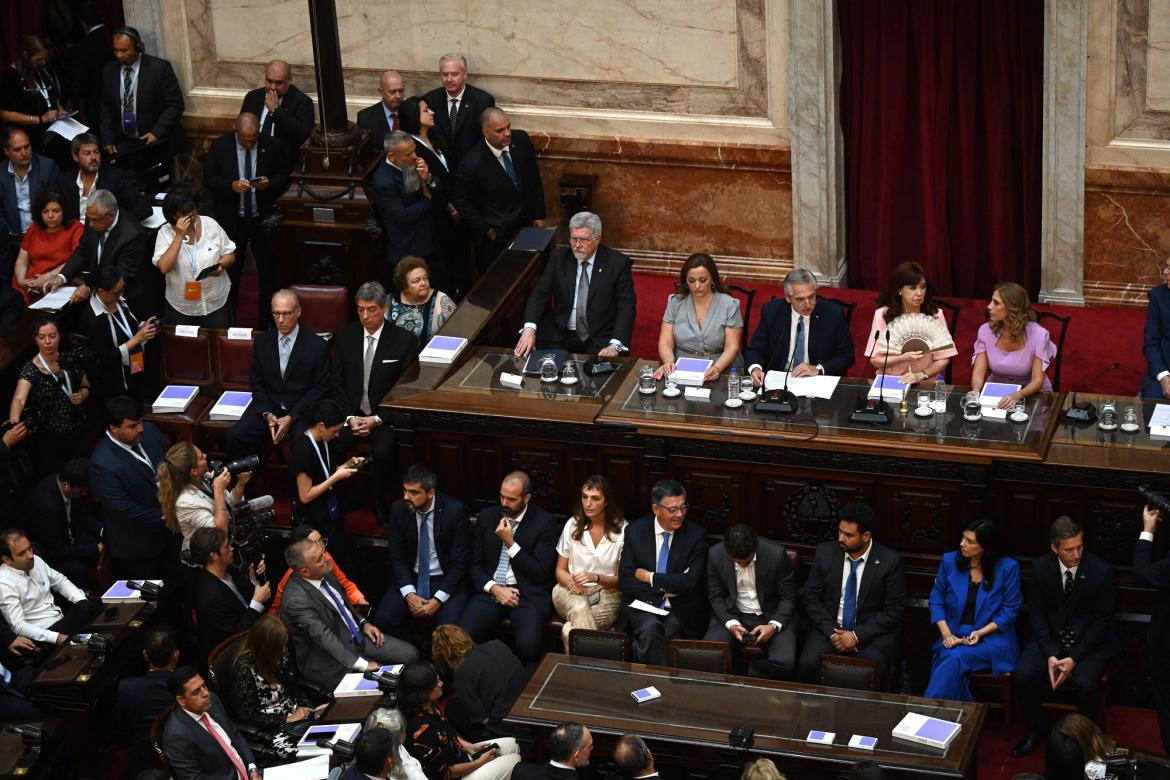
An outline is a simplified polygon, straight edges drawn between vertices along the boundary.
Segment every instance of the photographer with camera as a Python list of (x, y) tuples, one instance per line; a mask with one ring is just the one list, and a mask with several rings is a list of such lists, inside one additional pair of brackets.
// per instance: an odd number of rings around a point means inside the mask
[(122, 296), (127, 285), (116, 264), (102, 264), (92, 279), (95, 290), (88, 303), (79, 307), (77, 331), (88, 339), (87, 365), (92, 371), (96, 397), (100, 405), (113, 396), (126, 394), (145, 402), (152, 400), (158, 391), (158, 359), (155, 339), (160, 331), (156, 318), (139, 321)]
[(200, 664), (206, 660), (211, 650), (230, 636), (249, 629), (266, 610), (265, 604), (271, 599), (272, 588), (265, 578), (266, 567), (262, 557), (258, 565), (248, 565), (246, 571), (235, 562), (235, 547), (226, 533), (215, 527), (199, 528), (192, 536), (190, 554), (191, 562), (203, 569), (196, 574), (193, 585), (193, 601), (197, 620), (198, 648)]
[(1143, 484), (1137, 487), (1144, 500), (1143, 515), (1143, 529), (1135, 545), (1132, 564), (1134, 583), (1159, 590), (1149, 625), (1147, 643), (1149, 647), (1151, 682), (1160, 733), (1165, 751), (1170, 752), (1170, 556), (1157, 561), (1153, 560), (1154, 536), (1160, 522), (1170, 515), (1170, 499)]
[(159, 490), (159, 499), (167, 529), (182, 535), (181, 555), (185, 556), (189, 551), (192, 535), (200, 528), (215, 527), (230, 536), (231, 509), (244, 502), (244, 489), (253, 474), (250, 470), (240, 473), (233, 488), (228, 490), (234, 473), (224, 466), (212, 473), (205, 453), (190, 442), (179, 442), (168, 449), (157, 470)]

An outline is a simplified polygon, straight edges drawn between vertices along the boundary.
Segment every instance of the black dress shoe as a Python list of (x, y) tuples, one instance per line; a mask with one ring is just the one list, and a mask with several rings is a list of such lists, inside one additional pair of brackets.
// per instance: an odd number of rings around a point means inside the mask
[(1020, 758), (1028, 755), (1037, 750), (1043, 740), (1041, 732), (1037, 729), (1033, 729), (1026, 734), (1012, 749), (1011, 754), (1013, 758)]

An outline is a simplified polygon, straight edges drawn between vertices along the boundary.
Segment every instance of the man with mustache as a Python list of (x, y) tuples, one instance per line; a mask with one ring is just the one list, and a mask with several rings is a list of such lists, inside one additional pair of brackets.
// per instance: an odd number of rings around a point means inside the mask
[(399, 260), (408, 255), (419, 256), (434, 264), (435, 245), (431, 217), (432, 189), (438, 182), (430, 173), (425, 162), (415, 154), (415, 141), (403, 131), (393, 131), (386, 134), (383, 142), (386, 158), (371, 175), (369, 183), (376, 214), (383, 230), (384, 256), (391, 276)]

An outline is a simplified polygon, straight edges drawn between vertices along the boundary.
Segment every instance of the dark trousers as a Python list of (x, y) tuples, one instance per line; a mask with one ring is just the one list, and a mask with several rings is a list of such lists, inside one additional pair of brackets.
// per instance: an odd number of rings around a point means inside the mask
[(72, 605), (68, 611), (57, 621), (48, 628), (58, 633), (73, 635), (79, 633), (90, 624), (103, 608), (102, 602), (98, 599), (85, 599)]
[[(355, 437), (348, 426), (343, 427), (339, 442), (342, 450), (348, 452), (358, 443), (364, 441), (369, 442), (372, 460), (370, 486), (372, 505), (379, 522), (385, 522), (388, 512), (386, 497), (387, 486), (397, 485), (398, 460), (395, 448), (395, 436), (393, 426), (386, 423), (372, 430), (368, 437)], [(377, 403), (372, 398), (371, 403)]]
[[(751, 661), (748, 667), (749, 676), (772, 679), (791, 679), (795, 670), (796, 662), (796, 622), (794, 619), (790, 624), (784, 625), (781, 631), (773, 636), (763, 648), (767, 658)], [(736, 655), (744, 645), (734, 639), (730, 631), (713, 615), (703, 640), (730, 642)], [(767, 622), (762, 615), (751, 615), (733, 610), (732, 615), (749, 631), (759, 625)]]
[(271, 236), (259, 217), (237, 218), (228, 224), (234, 223), (232, 229), (228, 231), (229, 236), (236, 246), (235, 252), (236, 260), (228, 269), (228, 274), (231, 281), (231, 290), (229, 294), (229, 304), (232, 312), (239, 311), (238, 304), (240, 285), (246, 261), (246, 249), (250, 244), (256, 265), (258, 277), (258, 299), (259, 327), (263, 329), (272, 327), (272, 321), (269, 315), (271, 295), (276, 291), (275, 274), (275, 265), (272, 252)]
[(1155, 708), (1157, 713), (1159, 730), (1165, 752), (1170, 755), (1170, 655), (1169, 648), (1159, 643), (1151, 642), (1150, 647), (1150, 663), (1151, 684)]
[[(386, 634), (408, 641), (412, 641), (411, 628), (413, 617), (403, 597), (397, 587), (391, 585), (381, 599), (373, 617), (373, 622)], [(434, 627), (457, 623), (467, 604), (467, 597), (465, 592), (461, 590), (448, 596), (447, 600), (439, 609), (434, 618)]]
[(545, 652), (544, 627), (548, 615), (530, 602), (522, 598), (516, 607), (506, 607), (498, 603), (492, 596), (481, 591), (471, 595), (458, 623), (476, 643), (482, 643), (496, 637), (498, 623), (507, 617), (513, 626), (515, 651), (520, 661), (525, 664), (539, 661)]
[(634, 661), (659, 666), (667, 666), (666, 650), (669, 640), (683, 636), (682, 623), (674, 612), (666, 616), (659, 616), (625, 606), (623, 610), (623, 619), (628, 623), (632, 636)]
[(37, 706), (26, 695), (39, 669), (33, 666), (21, 666), (5, 663), (12, 676), (11, 682), (7, 683), (0, 681), (0, 721), (13, 722), (41, 721), (43, 715)]
[[(827, 637), (814, 628), (806, 634), (797, 665), (798, 681), (806, 683), (816, 683), (818, 656), (822, 653), (836, 653)], [(863, 639), (860, 651), (856, 653), (857, 657), (875, 661), (879, 664), (879, 680), (884, 684), (890, 669), (897, 659), (896, 648), (888, 646), (885, 642), (867, 642)]]
[[(1042, 704), (1045, 694), (1051, 691), (1048, 670), (1048, 657), (1035, 641), (1030, 641), (1025, 647), (1013, 672), (1013, 684), (1025, 722), (1030, 729), (1041, 728)], [(1097, 718), (1099, 706), (1099, 694), (1098, 687), (1106, 662), (1102, 659), (1084, 659), (1075, 666), (1062, 688), (1072, 690), (1078, 712), (1092, 720)]]
[[(229, 457), (235, 459), (253, 454), (264, 455), (272, 445), (272, 438), (266, 419), (258, 413), (249, 410), (237, 421), (232, 426), (225, 435), (225, 448)], [(303, 435), (307, 427), (303, 421), (294, 420), (286, 436), (295, 442), (295, 437)], [(277, 417), (282, 416), (283, 411), (276, 411)]]
[(545, 336), (537, 339), (537, 350), (556, 349), (562, 349), (569, 353), (595, 355), (598, 350), (591, 342), (582, 340), (578, 337), (574, 331), (567, 331), (561, 339), (555, 339)]

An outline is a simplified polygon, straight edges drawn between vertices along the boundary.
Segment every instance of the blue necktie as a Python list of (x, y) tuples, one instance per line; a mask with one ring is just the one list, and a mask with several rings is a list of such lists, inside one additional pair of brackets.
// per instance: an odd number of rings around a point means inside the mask
[(419, 528), (418, 537), (418, 569), (416, 589), (419, 596), (425, 599), (430, 599), (430, 568), (431, 546), (429, 527), (432, 510), (422, 514), (422, 521)]
[(852, 630), (855, 626), (857, 602), (857, 568), (865, 559), (861, 558), (856, 560), (848, 559), (851, 568), (846, 582), (842, 615), (842, 628), (846, 630)]
[(515, 187), (519, 190), (519, 184), (514, 166), (507, 148), (502, 152), (501, 157), (505, 170), (509, 178)]
[(322, 588), (337, 607), (356, 643), (360, 645), (363, 643), (363, 636), (359, 628), (352, 618), (347, 608), (337, 592), (331, 587), (327, 581), (322, 580)]
[[(494, 577), (494, 581), (501, 585), (507, 585), (507, 574), (510, 564), (510, 557), (508, 553), (508, 547), (503, 545), (501, 541), (501, 551)], [(519, 525), (513, 519), (512, 524), (514, 534)]]
[[(664, 531), (660, 534), (663, 540), (659, 552), (655, 572), (657, 574), (666, 573), (669, 554), (671, 532)], [(659, 605), (660, 609), (665, 604), (666, 599), (664, 596)]]
[(796, 367), (804, 363), (805, 344), (804, 321), (803, 316), (798, 320), (798, 324), (796, 332), (794, 352), (791, 362), (792, 367)]

